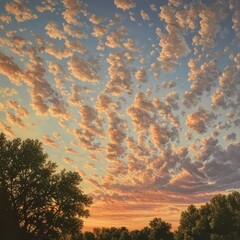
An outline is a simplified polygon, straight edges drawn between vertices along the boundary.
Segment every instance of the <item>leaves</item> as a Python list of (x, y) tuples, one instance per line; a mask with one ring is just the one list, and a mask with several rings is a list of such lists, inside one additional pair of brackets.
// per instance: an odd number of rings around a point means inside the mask
[[(16, 217), (17, 223), (19, 230), (19, 239), (38, 239), (44, 240), (59, 239), (61, 235), (74, 234), (79, 232), (82, 226), (82, 217), (89, 217), (89, 212), (85, 207), (89, 207), (92, 201), (86, 194), (85, 196), (79, 186), (82, 180), (78, 173), (74, 172), (68, 172), (63, 169), (60, 173), (56, 173), (57, 165), (47, 160), (47, 155), (43, 151), (42, 144), (37, 140), (26, 139), (22, 142), (20, 138), (8, 141), (3, 134), (0, 134), (0, 189), (5, 195), (5, 204), (8, 204), (10, 213)], [(1, 205), (4, 204), (2, 200)]]
[(190, 205), (187, 210), (182, 213), (180, 221), (180, 225), (175, 235), (175, 240), (187, 240), (191, 239), (198, 240), (204, 239), (206, 240), (235, 239), (240, 239), (240, 193), (236, 191), (228, 195), (219, 194), (212, 198), (209, 203), (207, 203), (198, 209), (193, 205)]

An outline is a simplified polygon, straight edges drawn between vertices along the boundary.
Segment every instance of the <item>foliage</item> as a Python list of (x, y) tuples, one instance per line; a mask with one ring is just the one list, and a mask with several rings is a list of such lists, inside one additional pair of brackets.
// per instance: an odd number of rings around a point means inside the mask
[[(165, 222), (160, 218), (154, 218), (149, 224), (150, 227), (144, 227), (143, 229), (130, 231), (125, 227), (117, 228), (112, 227), (110, 228), (94, 228), (93, 230), (93, 234), (92, 236), (89, 232), (85, 232), (80, 238), (79, 236), (79, 240), (172, 240), (173, 238), (173, 234), (174, 233), (170, 232), (171, 226), (170, 224)], [(87, 234), (87, 238), (85, 234)]]
[(171, 224), (168, 223), (163, 221), (161, 218), (154, 218), (149, 224), (151, 228), (151, 230), (149, 238), (151, 240), (173, 240), (173, 233), (169, 230), (171, 230)]
[[(82, 217), (89, 217), (89, 211), (85, 208), (91, 205), (91, 199), (80, 190), (79, 184), (82, 180), (78, 173), (64, 170), (58, 173), (56, 171), (57, 165), (47, 160), (47, 156), (43, 151), (42, 144), (37, 140), (28, 139), (23, 141), (18, 138), (11, 141), (6, 139), (5, 134), (0, 134), (0, 193), (1, 197), (0, 200), (1, 222), (7, 219), (9, 223), (6, 227), (6, 235), (9, 227), (15, 234), (12, 239), (25, 240), (29, 239), (40, 240), (50, 240), (59, 239), (64, 236), (77, 234), (80, 230), (82, 226)], [(5, 235), (4, 230), (1, 234)]]
[(240, 239), (240, 193), (236, 191), (228, 195), (219, 194), (213, 197), (209, 202), (197, 209), (194, 205), (190, 205), (186, 211), (182, 212), (180, 222), (178, 229), (175, 234), (175, 240), (203, 240), (201, 239), (209, 240), (236, 240)]

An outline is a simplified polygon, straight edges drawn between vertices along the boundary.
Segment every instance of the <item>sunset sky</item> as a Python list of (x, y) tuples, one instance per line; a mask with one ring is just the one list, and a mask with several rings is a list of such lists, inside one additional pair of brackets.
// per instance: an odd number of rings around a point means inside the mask
[(177, 227), (181, 211), (190, 203), (199, 204), (204, 203), (217, 193), (240, 189), (240, 4), (239, 0), (75, 0), (0, 0), (0, 131), (5, 133), (9, 139), (17, 137), (38, 139), (42, 142), (50, 160), (56, 162), (60, 169), (78, 171), (83, 178), (82, 187), (85, 192), (93, 197), (94, 203), (90, 209), (91, 217), (85, 220), (85, 231), (96, 227), (125, 226), (131, 229), (138, 229), (148, 225), (149, 221), (155, 217), (159, 217)]

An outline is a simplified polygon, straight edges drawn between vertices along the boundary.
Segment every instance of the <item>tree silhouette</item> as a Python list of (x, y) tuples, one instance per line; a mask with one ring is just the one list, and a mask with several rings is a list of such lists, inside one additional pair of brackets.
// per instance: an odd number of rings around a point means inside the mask
[(178, 229), (175, 234), (175, 239), (178, 240), (238, 240), (240, 239), (240, 193), (236, 191), (228, 195), (219, 194), (213, 197), (209, 202), (197, 209), (194, 205), (190, 205), (186, 211), (182, 212), (180, 222)]
[(60, 236), (77, 234), (80, 230), (83, 224), (82, 217), (89, 217), (89, 211), (85, 208), (91, 205), (91, 198), (84, 194), (78, 185), (82, 179), (78, 173), (64, 170), (58, 173), (56, 171), (57, 165), (47, 160), (47, 155), (43, 151), (42, 144), (37, 140), (28, 139), (23, 141), (18, 138), (11, 141), (6, 139), (5, 134), (0, 134), (0, 195), (1, 193), (0, 207), (1, 215), (0, 220), (9, 219), (5, 226), (6, 231), (1, 232), (0, 239), (9, 239), (11, 238), (2, 238), (1, 235), (7, 234), (8, 228), (16, 234), (11, 239), (21, 240), (27, 240), (31, 239), (38, 240), (51, 240), (60, 239)]
[(150, 221), (149, 225), (151, 228), (151, 230), (149, 238), (151, 240), (173, 240), (173, 233), (169, 230), (171, 230), (171, 224), (168, 223), (164, 221), (160, 218), (154, 218), (154, 219)]

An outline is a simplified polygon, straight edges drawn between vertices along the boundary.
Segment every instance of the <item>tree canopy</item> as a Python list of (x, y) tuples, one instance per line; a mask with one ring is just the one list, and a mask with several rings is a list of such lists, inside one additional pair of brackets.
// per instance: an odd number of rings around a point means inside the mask
[(56, 171), (57, 165), (47, 160), (48, 155), (44, 153), (42, 145), (38, 140), (27, 139), (23, 141), (19, 138), (11, 140), (7, 140), (4, 134), (0, 134), (0, 224), (4, 227), (0, 234), (2, 235), (1, 239), (18, 240), (28, 240), (32, 239), (37, 240), (54, 240), (66, 235), (73, 236), (79, 233), (83, 223), (82, 218), (90, 216), (88, 208), (92, 202), (91, 198), (84, 194), (79, 185), (82, 180), (79, 174), (75, 172), (63, 170), (59, 172)]
[(240, 193), (235, 191), (227, 195), (219, 194), (215, 196), (207, 203), (199, 208), (197, 208), (193, 205), (190, 205), (186, 211), (182, 212), (179, 226), (177, 231), (175, 235), (175, 240), (228, 240), (240, 240)]

